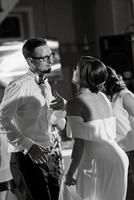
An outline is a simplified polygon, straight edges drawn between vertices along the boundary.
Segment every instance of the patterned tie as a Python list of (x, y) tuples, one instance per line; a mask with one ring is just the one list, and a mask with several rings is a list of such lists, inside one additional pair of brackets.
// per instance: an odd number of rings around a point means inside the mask
[(48, 107), (53, 99), (52, 92), (51, 91), (51, 87), (49, 83), (47, 78), (42, 76), (39, 76), (38, 82), (37, 82), (41, 90), (42, 95), (44, 96), (48, 105)]

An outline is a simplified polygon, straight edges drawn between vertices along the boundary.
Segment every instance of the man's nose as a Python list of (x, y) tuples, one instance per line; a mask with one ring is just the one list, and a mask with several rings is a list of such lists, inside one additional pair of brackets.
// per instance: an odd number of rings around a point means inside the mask
[(47, 62), (48, 64), (52, 64), (53, 62), (52, 58), (48, 58)]

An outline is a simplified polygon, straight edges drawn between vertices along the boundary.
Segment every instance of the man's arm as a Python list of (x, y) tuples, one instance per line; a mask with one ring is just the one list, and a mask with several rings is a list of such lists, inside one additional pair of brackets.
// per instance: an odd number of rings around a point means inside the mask
[(32, 146), (33, 142), (24, 137), (19, 131), (13, 123), (13, 119), (15, 116), (18, 110), (20, 104), (21, 94), (21, 89), (20, 85), (15, 82), (11, 82), (6, 88), (4, 94), (0, 107), (0, 129), (1, 133), (6, 134), (8, 139), (11, 144), (18, 148), (21, 148), (21, 150), (24, 150), (26, 146), (27, 147), (29, 148)]
[(14, 83), (10, 83), (5, 90), (1, 105), (0, 106), (0, 126), (1, 132), (5, 134), (6, 132), (9, 142), (11, 143), (15, 146), (17, 141), (22, 140), (21, 136), (19, 132), (12, 122), (12, 120), (15, 115), (16, 114), (19, 102), (20, 90), (20, 86)]

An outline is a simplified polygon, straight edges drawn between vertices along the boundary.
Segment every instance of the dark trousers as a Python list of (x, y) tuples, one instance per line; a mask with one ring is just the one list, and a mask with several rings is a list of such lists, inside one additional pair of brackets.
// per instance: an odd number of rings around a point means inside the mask
[(129, 160), (129, 171), (134, 185), (134, 150), (128, 152), (127, 153)]
[(34, 162), (30, 159), (29, 155), (25, 155), (21, 152), (16, 152), (18, 153), (12, 153), (11, 158), (11, 170), (13, 177), (14, 180), (17, 187), (16, 196), (17, 194), (18, 200), (58, 200), (60, 186), (60, 182), (59, 177), (53, 173), (51, 173), (51, 171), (47, 165), (45, 165), (41, 164), (41, 165), (33, 163)]

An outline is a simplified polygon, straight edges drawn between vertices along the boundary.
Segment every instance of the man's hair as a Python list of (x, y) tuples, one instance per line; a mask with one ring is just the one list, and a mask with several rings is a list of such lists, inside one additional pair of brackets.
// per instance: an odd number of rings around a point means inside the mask
[(47, 45), (47, 40), (43, 38), (31, 38), (27, 40), (24, 44), (22, 48), (22, 51), (25, 58), (32, 57), (34, 54), (34, 50), (35, 48), (40, 46)]

